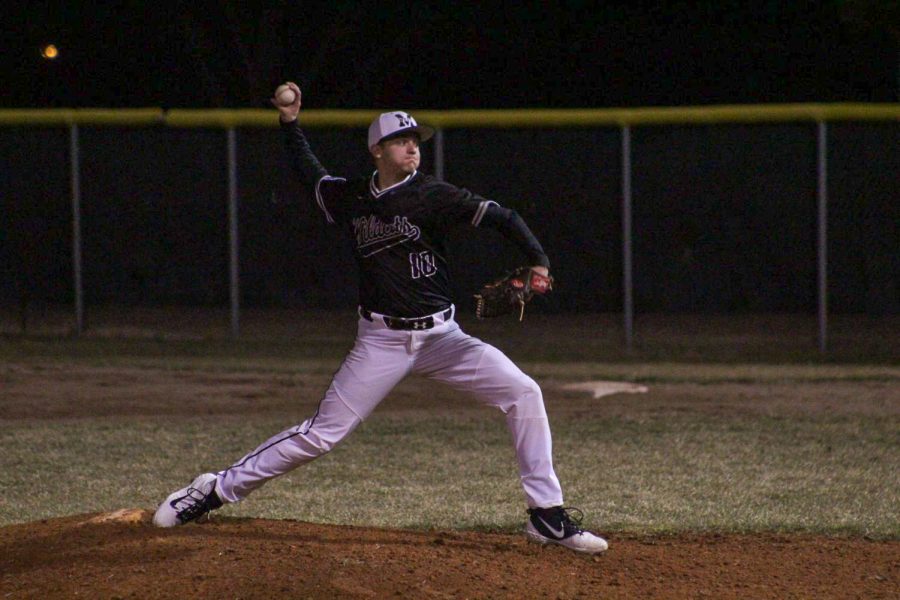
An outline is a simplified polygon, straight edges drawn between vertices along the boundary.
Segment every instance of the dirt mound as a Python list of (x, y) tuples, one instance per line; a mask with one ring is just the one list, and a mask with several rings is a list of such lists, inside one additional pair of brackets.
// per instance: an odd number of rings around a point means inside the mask
[(153, 528), (147, 510), (125, 509), (110, 514), (76, 516), (0, 528), (0, 596), (20, 598), (66, 598), (77, 596), (114, 598), (209, 597), (248, 598), (296, 597), (301, 598), (697, 598), (896, 598), (900, 593), (900, 542), (787, 535), (701, 535), (610, 538), (611, 548), (601, 556), (582, 556), (557, 547), (545, 548), (528, 543), (519, 534), (446, 531), (403, 531), (253, 519), (214, 518), (211, 522), (166, 530)]

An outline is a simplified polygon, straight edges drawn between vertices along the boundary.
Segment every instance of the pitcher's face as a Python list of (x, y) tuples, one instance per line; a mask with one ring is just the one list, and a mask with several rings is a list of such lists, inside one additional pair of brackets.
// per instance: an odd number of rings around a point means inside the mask
[(386, 140), (373, 147), (373, 154), (380, 167), (385, 167), (393, 171), (411, 175), (418, 168), (421, 160), (419, 146), (419, 138), (417, 134), (412, 133), (408, 135), (403, 135)]

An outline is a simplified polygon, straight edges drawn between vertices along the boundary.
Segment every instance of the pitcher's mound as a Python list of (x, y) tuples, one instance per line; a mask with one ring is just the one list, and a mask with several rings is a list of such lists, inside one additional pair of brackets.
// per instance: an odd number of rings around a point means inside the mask
[(150, 510), (125, 509), (100, 515), (79, 515), (0, 527), (0, 596), (18, 598), (166, 598), (178, 595), (203, 598), (433, 598), (688, 598), (709, 597), (724, 600), (810, 597), (821, 598), (897, 598), (900, 541), (785, 534), (673, 534), (656, 537), (612, 533), (609, 552), (594, 556), (579, 555), (560, 547), (541, 547), (527, 542), (521, 532), (386, 529), (220, 516), (207, 523), (162, 529), (149, 525)]

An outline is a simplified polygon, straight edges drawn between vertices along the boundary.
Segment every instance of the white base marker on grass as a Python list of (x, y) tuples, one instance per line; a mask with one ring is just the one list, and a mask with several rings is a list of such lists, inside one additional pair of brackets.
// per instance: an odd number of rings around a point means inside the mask
[(606, 381), (589, 381), (585, 382), (573, 383), (563, 385), (562, 388), (566, 390), (591, 392), (594, 398), (598, 398), (609, 395), (620, 393), (627, 393), (631, 394), (642, 393), (647, 393), (649, 389), (647, 386), (628, 382)]

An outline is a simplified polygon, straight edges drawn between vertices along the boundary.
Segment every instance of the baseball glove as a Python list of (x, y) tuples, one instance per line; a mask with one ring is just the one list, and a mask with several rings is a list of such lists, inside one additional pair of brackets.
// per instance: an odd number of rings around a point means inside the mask
[(530, 267), (520, 267), (512, 272), (483, 286), (476, 296), (476, 318), (481, 319), (497, 317), (518, 310), (520, 322), (523, 318), (525, 305), (533, 298), (534, 294), (542, 295), (552, 290), (553, 280), (552, 276), (546, 276), (539, 273)]

